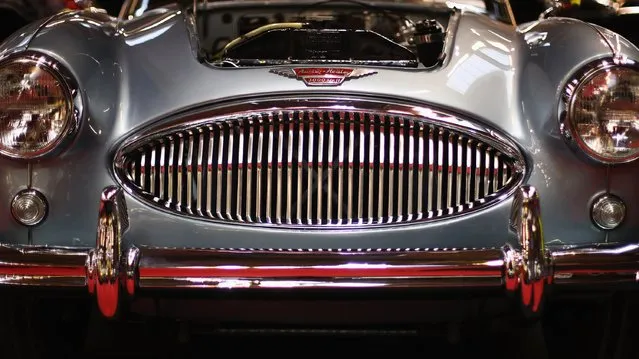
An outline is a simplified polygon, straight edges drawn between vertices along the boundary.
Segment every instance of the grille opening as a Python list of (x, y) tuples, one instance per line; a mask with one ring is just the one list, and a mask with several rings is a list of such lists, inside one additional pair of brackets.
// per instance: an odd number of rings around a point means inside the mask
[(425, 221), (467, 212), (492, 202), (515, 186), (521, 178), (519, 159), (496, 148), (509, 148), (501, 144), (491, 144), (444, 123), (439, 124), (416, 116), (397, 115), (373, 111), (337, 111), (308, 109), (258, 113), (254, 112), (203, 121), (151, 136), (137, 143), (123, 154), (123, 172), (125, 179), (137, 193), (156, 204), (182, 214), (226, 222), (280, 224), (303, 226), (394, 224)]

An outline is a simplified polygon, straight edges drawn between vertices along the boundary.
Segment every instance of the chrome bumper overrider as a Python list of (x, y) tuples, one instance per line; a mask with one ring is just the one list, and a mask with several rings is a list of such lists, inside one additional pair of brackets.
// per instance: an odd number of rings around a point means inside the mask
[(112, 317), (117, 313), (122, 300), (145, 288), (290, 288), (309, 287), (340, 288), (404, 287), (409, 288), (500, 287), (514, 294), (528, 313), (539, 313), (548, 286), (576, 284), (603, 284), (610, 285), (637, 281), (639, 270), (639, 245), (597, 245), (579, 248), (550, 250), (544, 246), (538, 194), (532, 186), (521, 186), (514, 197), (510, 224), (520, 243), (517, 248), (507, 244), (499, 249), (386, 251), (376, 250), (328, 251), (175, 249), (123, 246), (122, 237), (128, 226), (128, 216), (122, 190), (110, 185), (101, 194), (96, 247), (92, 249), (59, 248), (26, 246), (0, 246), (0, 285), (14, 285), (68, 287), (87, 287), (96, 299), (103, 316)]

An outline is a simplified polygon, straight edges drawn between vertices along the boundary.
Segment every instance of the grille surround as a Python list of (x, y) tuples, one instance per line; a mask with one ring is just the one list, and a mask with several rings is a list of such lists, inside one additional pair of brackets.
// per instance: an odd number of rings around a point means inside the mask
[[(466, 215), (491, 206), (501, 202), (510, 196), (518, 186), (524, 182), (526, 171), (524, 156), (514, 142), (493, 129), (485, 126), (478, 122), (468, 120), (455, 114), (453, 112), (441, 110), (433, 107), (418, 106), (402, 102), (389, 102), (375, 99), (339, 97), (308, 97), (304, 99), (281, 98), (251, 100), (244, 103), (232, 103), (203, 110), (195, 110), (160, 122), (136, 132), (123, 141), (115, 153), (114, 163), (115, 176), (125, 190), (135, 197), (155, 208), (175, 215), (185, 216), (210, 222), (233, 225), (266, 226), (266, 227), (301, 229), (302, 228), (330, 229), (376, 228), (383, 227), (421, 224)], [(339, 142), (339, 138), (333, 138), (335, 136), (340, 137), (343, 141), (349, 131), (348, 123), (357, 122), (356, 114), (368, 113), (371, 119), (369, 122), (372, 127), (378, 123), (373, 123), (375, 114), (388, 117), (380, 117), (379, 126), (375, 127), (378, 131), (374, 133), (373, 132), (361, 132), (363, 134), (366, 133), (365, 137), (369, 139), (367, 144), (370, 146), (365, 149), (367, 153), (375, 145), (381, 144), (385, 136), (382, 135), (380, 143), (375, 143), (376, 133), (378, 137), (385, 125), (387, 129), (389, 125), (392, 130), (394, 128), (392, 122), (402, 129), (401, 130), (394, 130), (397, 133), (404, 131), (408, 133), (410, 130), (404, 130), (398, 122), (400, 119), (406, 126), (411, 120), (413, 125), (424, 125), (418, 128), (428, 130), (429, 132), (423, 132), (426, 136), (423, 140), (424, 143), (431, 142), (429, 147), (426, 145), (428, 153), (423, 153), (423, 177), (419, 177), (423, 188), (420, 192), (423, 194), (430, 188), (433, 191), (431, 177), (439, 179), (441, 185), (442, 177), (448, 177), (450, 179), (451, 173), (468, 173), (462, 176), (470, 176), (479, 178), (485, 174), (486, 178), (480, 181), (470, 182), (479, 188), (478, 182), (482, 182), (482, 187), (486, 194), (490, 191), (488, 187), (491, 187), (496, 190), (480, 198), (479, 199), (444, 209), (443, 201), (440, 208), (425, 211), (431, 206), (440, 201), (436, 193), (436, 200), (430, 197), (430, 192), (428, 198), (424, 197), (427, 203), (423, 203), (422, 215), (412, 214), (397, 218), (390, 215), (385, 218), (355, 218), (344, 216), (323, 222), (318, 209), (315, 218), (318, 221), (307, 221), (297, 212), (297, 221), (289, 215), (287, 218), (286, 208), (291, 209), (291, 203), (269, 203), (267, 209), (269, 214), (275, 211), (281, 215), (275, 219), (265, 215), (249, 220), (246, 217), (240, 217), (239, 208), (246, 207), (240, 204), (239, 200), (233, 210), (239, 213), (222, 213), (218, 216), (215, 211), (209, 211), (207, 215), (206, 204), (201, 192), (206, 191), (205, 181), (198, 177), (202, 177), (202, 172), (208, 172), (208, 177), (211, 177), (211, 173), (219, 177), (220, 171), (225, 171), (221, 173), (233, 173), (234, 170), (237, 176), (237, 171), (241, 167), (245, 172), (251, 170), (250, 164), (245, 163), (246, 161), (233, 161), (240, 158), (238, 154), (231, 155), (226, 162), (222, 159), (220, 163), (213, 164), (205, 158), (207, 153), (203, 153), (200, 142), (199, 149), (196, 137), (195, 143), (191, 136), (190, 147), (188, 139), (183, 141), (184, 152), (183, 155), (187, 155), (187, 147), (193, 151), (189, 152), (188, 156), (184, 157), (178, 167), (184, 171), (177, 176), (184, 180), (181, 181), (174, 176), (172, 186), (182, 185), (188, 180), (191, 185), (187, 190), (178, 190), (183, 193), (180, 195), (186, 198), (191, 197), (190, 206), (185, 206), (180, 201), (176, 204), (175, 198), (168, 202), (166, 200), (166, 182), (171, 176), (165, 176), (163, 184), (162, 180), (152, 179), (156, 171), (168, 174), (174, 170), (164, 169), (164, 167), (174, 166), (167, 160), (162, 163), (166, 166), (154, 167), (147, 164), (145, 168), (151, 168), (151, 173), (146, 177), (151, 179), (145, 180), (150, 183), (151, 180), (155, 181), (153, 186), (144, 186), (144, 179), (142, 180), (142, 185), (135, 183), (136, 167), (131, 165), (132, 154), (139, 153), (141, 148), (148, 147), (148, 144), (153, 143), (157, 146), (159, 140), (169, 141), (167, 136), (177, 136), (177, 133), (191, 132), (198, 129), (218, 127), (221, 129), (223, 126), (217, 124), (241, 122), (237, 119), (242, 117), (258, 119), (258, 116), (262, 115), (262, 120), (271, 124), (275, 123), (277, 126), (278, 114), (292, 113), (328, 113), (326, 119), (320, 118), (318, 123), (322, 124), (320, 131), (327, 131), (329, 133), (333, 144), (329, 146), (336, 146), (336, 143), (341, 146), (336, 152), (343, 160), (338, 162), (335, 157), (327, 168), (326, 164), (318, 163), (317, 158), (313, 174), (317, 174), (317, 170), (320, 166), (326, 172), (328, 169), (338, 169), (347, 174), (353, 183), (355, 174), (348, 172), (353, 168), (353, 161), (349, 160), (349, 149), (351, 153), (354, 151), (357, 158), (357, 150), (353, 150), (347, 145), (346, 148)], [(455, 145), (464, 151), (468, 150), (468, 156), (471, 156), (472, 150), (468, 146), (462, 148), (460, 142), (462, 137), (482, 144), (479, 147), (484, 146), (502, 156), (503, 162), (501, 162), (504, 171), (508, 168), (508, 179), (505, 178), (501, 187), (497, 188), (495, 179), (498, 169), (491, 167), (494, 173), (491, 176), (489, 168), (481, 165), (493, 166), (485, 162), (493, 162), (497, 164), (496, 157), (489, 157), (488, 152), (481, 152), (481, 156), (477, 145), (474, 147), (478, 157), (474, 169), (465, 168), (467, 171), (462, 171), (458, 163), (457, 165), (451, 163), (444, 165), (442, 162), (437, 166), (437, 153), (441, 158), (443, 147), (453, 148), (451, 142), (456, 135)], [(283, 161), (279, 162), (280, 167), (270, 161), (263, 163), (268, 165), (261, 170), (269, 174), (265, 177), (272, 181), (269, 181), (269, 188), (266, 185), (259, 185), (261, 191), (268, 189), (267, 200), (278, 198), (276, 202), (285, 202), (285, 200), (280, 200), (281, 192), (285, 192), (287, 187), (294, 186), (290, 182), (286, 182), (286, 174), (283, 177), (277, 177), (278, 168), (287, 167), (289, 170), (297, 165), (291, 164), (286, 160), (287, 154), (280, 155)], [(271, 128), (275, 128), (272, 132), (264, 131), (263, 142), (265, 151), (267, 146), (272, 152), (269, 152), (271, 159), (276, 159), (278, 148), (282, 152), (282, 141), (280, 140), (279, 147), (276, 139), (269, 139), (269, 134), (274, 135), (273, 138), (277, 137), (278, 128), (271, 126)], [(377, 179), (386, 179), (387, 181), (377, 186), (376, 189), (388, 188), (388, 178), (394, 175), (394, 172), (385, 177), (384, 173), (394, 171), (392, 162), (387, 164), (387, 166), (380, 166), (376, 163), (374, 164), (374, 171), (380, 171), (379, 168), (382, 169)], [(339, 174), (341, 199), (353, 194), (352, 188), (345, 181), (342, 182), (343, 173)], [(226, 193), (223, 202), (230, 203), (237, 200), (231, 196), (238, 193), (237, 182), (234, 187), (236, 190), (223, 190)], [(292, 128), (294, 125), (289, 123), (298, 123), (297, 129), (304, 126), (298, 124), (303, 117), (296, 118), (292, 117), (280, 123), (288, 125), (284, 126), (284, 132), (290, 129), (288, 127), (290, 125)], [(419, 141), (412, 129), (414, 126), (410, 126), (411, 130), (409, 137), (404, 136), (403, 141), (415, 140), (413, 145), (416, 156)], [(404, 170), (406, 172), (413, 171), (408, 175), (409, 178), (419, 169), (416, 157), (413, 160), (410, 160), (409, 167)], [(343, 200), (341, 205), (338, 203), (335, 205), (341, 208), (338, 212), (350, 214), (358, 210), (351, 210), (350, 207), (344, 212), (344, 208), (346, 205)], [(204, 140), (210, 140), (213, 145), (213, 138), (216, 138), (215, 146), (212, 145), (208, 147), (216, 147), (221, 142), (217, 140), (219, 137), (214, 137), (214, 131), (209, 132), (209, 137)], [(348, 125), (342, 126), (341, 130), (334, 130), (333, 125), (330, 126), (330, 132), (323, 127), (328, 127), (330, 123), (344, 124), (345, 122)], [(443, 195), (452, 197), (450, 191), (451, 181), (448, 181), (448, 188), (436, 188), (440, 190), (439, 196), (448, 189), (448, 194)], [(322, 198), (318, 194), (311, 200), (311, 196), (308, 195), (308, 201), (305, 206), (310, 202), (317, 206), (317, 198)], [(297, 144), (304, 138), (307, 142), (305, 144), (308, 145), (308, 136), (296, 135), (298, 139)], [(248, 186), (246, 182), (242, 183), (239, 192), (240, 194), (248, 193), (245, 189), (242, 193), (242, 187)], [(228, 150), (219, 153), (221, 158), (234, 151)], [(414, 177), (415, 181), (412, 181), (414, 190), (419, 184), (417, 181), (417, 174)], [(387, 210), (391, 205), (384, 206), (374, 209), (380, 211)], [(237, 180), (239, 177), (225, 176), (223, 182), (226, 182), (231, 178)], [(198, 202), (197, 208), (192, 208), (194, 195)], [(254, 134), (257, 138), (259, 129), (263, 126), (252, 126), (256, 130)], [(462, 155), (459, 152), (453, 152), (453, 156), (458, 155), (458, 161), (461, 161)], [(257, 204), (253, 198), (253, 205), (264, 209), (264, 204)], [(344, 119), (344, 114), (352, 114), (352, 120)], [(442, 131), (447, 132), (445, 142), (442, 142)], [(229, 131), (217, 133), (228, 136), (232, 136)], [(410, 193), (401, 192), (402, 196), (411, 198)], [(244, 128), (240, 126), (226, 126), (230, 129)], [(433, 143), (438, 143), (439, 151), (436, 146), (433, 154)], [(153, 159), (154, 163), (159, 163), (159, 150), (157, 154), (158, 159)], [(375, 202), (382, 196), (382, 192), (379, 192), (379, 196), (375, 197)], [(296, 160), (298, 165), (301, 162), (308, 164), (308, 161)], [(240, 132), (237, 136), (236, 143), (243, 134)], [(164, 149), (168, 152), (168, 146), (165, 146), (162, 151), (164, 159)], [(312, 163), (306, 168), (310, 174)], [(449, 173), (449, 176), (444, 176), (441, 174), (444, 171)], [(437, 166), (437, 172), (431, 170), (431, 167)], [(142, 167), (138, 163), (138, 176)], [(213, 197), (215, 193), (208, 193), (209, 198)], [(257, 150), (253, 150), (253, 157), (257, 155)], [(265, 113), (270, 113), (272, 116), (266, 118)], [(442, 143), (448, 142), (448, 146), (441, 146)], [(402, 156), (411, 156), (404, 151)], [(468, 159), (467, 167), (471, 167), (470, 160)], [(213, 192), (217, 192), (218, 198), (220, 193), (217, 188)], [(325, 153), (327, 145), (321, 147)], [(401, 203), (395, 209), (396, 214), (399, 209)], [(359, 124), (363, 126), (364, 116)], [(187, 168), (197, 167), (189, 172)], [(395, 175), (395, 180), (403, 175)], [(430, 153), (435, 159), (427, 157)], [(389, 151), (387, 150), (385, 153), (388, 158)], [(393, 152), (398, 153), (396, 157), (400, 156), (397, 150)], [(222, 168), (228, 166), (228, 171)], [(443, 200), (452, 203), (453, 200)], [(324, 209), (328, 215), (329, 209)], [(304, 154), (306, 157), (310, 149)], [(486, 161), (481, 159), (485, 155)], [(280, 137), (282, 128), (279, 128)], [(242, 162), (242, 165), (237, 165), (238, 162)], [(491, 184), (486, 184), (485, 181), (489, 181)], [(363, 188), (358, 188), (359, 191), (363, 191)], [(244, 155), (245, 160), (249, 154)], [(327, 205), (328, 201), (325, 201), (324, 206)], [(296, 152), (296, 147), (291, 151)], [(228, 165), (229, 162), (236, 166)], [(368, 202), (373, 202), (369, 197)], [(192, 152), (200, 152), (193, 155)], [(202, 163), (202, 157), (204, 157), (204, 163)], [(359, 167), (365, 164), (359, 163)], [(219, 170), (210, 167), (218, 167)], [(316, 181), (316, 184), (324, 181)], [(277, 187), (274, 193), (273, 187)], [(164, 192), (158, 188), (164, 188)], [(465, 183), (468, 188), (469, 182)], [(388, 119), (391, 119), (387, 126)], [(325, 138), (325, 143), (329, 139)], [(319, 149), (320, 146), (313, 147)], [(374, 162), (372, 158), (369, 162)], [(397, 167), (402, 170), (402, 166)], [(353, 170), (359, 174), (358, 170)], [(471, 175), (471, 171), (476, 174)], [(359, 200), (361, 204), (361, 194)], [(331, 118), (332, 113), (335, 117)], [(280, 121), (283, 118), (279, 116)], [(271, 146), (265, 144), (268, 142)], [(193, 161), (187, 161), (187, 158)], [(228, 182), (228, 185), (231, 185), (231, 182)], [(362, 183), (358, 182), (361, 187)], [(316, 159), (318, 153), (315, 154)], [(204, 166), (207, 170), (203, 170)], [(396, 181), (398, 185), (400, 181)], [(407, 183), (403, 181), (405, 186)], [(290, 191), (288, 195), (290, 199)], [(366, 172), (366, 169), (361, 171)], [(452, 151), (459, 151), (459, 150), (452, 150)]]

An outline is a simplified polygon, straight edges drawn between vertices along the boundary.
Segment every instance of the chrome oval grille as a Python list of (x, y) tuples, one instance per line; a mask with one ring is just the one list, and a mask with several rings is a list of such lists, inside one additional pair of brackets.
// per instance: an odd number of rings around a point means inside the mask
[(523, 177), (523, 161), (516, 147), (505, 139), (472, 123), (435, 110), (367, 101), (326, 100), (294, 101), (254, 104), (250, 110), (243, 110), (242, 106), (223, 108), (181, 120), (164, 127), (148, 130), (117, 152), (116, 167), (119, 178), (133, 193), (173, 212), (224, 222), (275, 224), (297, 226), (333, 226), (395, 224), (420, 222), (468, 212), (485, 206), (510, 193)]

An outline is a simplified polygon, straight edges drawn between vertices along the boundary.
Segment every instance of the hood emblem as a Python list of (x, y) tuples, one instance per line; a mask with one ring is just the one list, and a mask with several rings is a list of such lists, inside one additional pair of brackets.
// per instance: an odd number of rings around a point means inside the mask
[(348, 79), (358, 78), (369, 75), (376, 74), (378, 71), (367, 69), (360, 69), (341, 67), (300, 67), (298, 68), (274, 69), (269, 72), (287, 77), (301, 80), (308, 86), (338, 86)]

